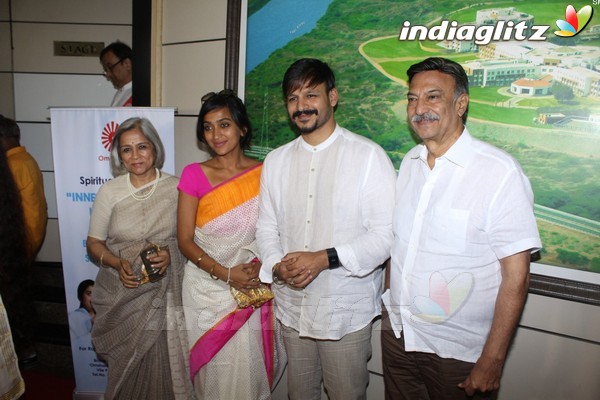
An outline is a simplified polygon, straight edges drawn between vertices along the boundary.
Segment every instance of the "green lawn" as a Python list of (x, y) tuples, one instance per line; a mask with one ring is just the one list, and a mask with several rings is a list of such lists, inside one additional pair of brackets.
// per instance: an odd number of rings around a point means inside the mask
[(511, 98), (511, 97), (499, 93), (498, 90), (501, 88), (495, 87), (469, 87), (470, 96), (471, 100), (477, 100), (495, 103), (498, 102), (503, 102)]
[(433, 42), (423, 42), (423, 47), (430, 49), (429, 51), (422, 49), (418, 41), (406, 41), (399, 44), (398, 37), (394, 36), (372, 41), (364, 45), (363, 49), (368, 56), (375, 59), (378, 58), (383, 58), (387, 59), (392, 58), (401, 58), (408, 57), (413, 59), (417, 59), (429, 56), (431, 55), (431, 50), (437, 50), (438, 54), (449, 54), (449, 52), (438, 46)]
[(555, 99), (553, 97), (549, 98), (545, 97), (540, 99), (532, 98), (526, 98), (518, 100), (518, 106), (525, 107), (538, 107), (536, 108), (545, 107), (555, 107), (560, 106), (560, 103)]
[(493, 122), (507, 123), (509, 120), (511, 125), (517, 125), (534, 127), (535, 125), (533, 121), (537, 114), (535, 110), (530, 109), (506, 108), (497, 107), (480, 103), (471, 103), (469, 110), (469, 115), (471, 118), (475, 118)]

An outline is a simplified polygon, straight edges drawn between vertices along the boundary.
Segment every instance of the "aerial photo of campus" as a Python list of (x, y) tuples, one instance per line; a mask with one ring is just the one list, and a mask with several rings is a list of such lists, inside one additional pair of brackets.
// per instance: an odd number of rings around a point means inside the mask
[[(383, 147), (397, 168), (408, 150), (417, 144), (406, 123), (406, 70), (412, 64), (430, 56), (440, 56), (455, 60), (464, 67), (469, 78), (470, 102), (467, 125), (470, 133), (507, 151), (519, 161), (532, 184), (535, 196), (535, 212), (544, 246), (539, 263), (600, 273), (600, 10), (591, 2), (578, 4), (544, 0), (467, 2), (463, 1), (426, 2), (383, 0), (248, 0), (248, 22), (245, 97), (255, 132), (252, 154), (262, 158), (272, 149), (293, 139), (281, 93), (281, 80), (287, 67), (299, 57), (314, 57), (327, 61), (335, 71), (340, 98), (335, 120), (345, 128), (373, 139)], [(588, 6), (574, 36), (560, 36), (557, 20), (564, 20), (568, 3), (578, 10)], [(445, 35), (419, 35), (434, 28)], [(474, 31), (488, 36), (468, 36)], [(263, 23), (275, 19), (277, 24)], [(260, 48), (252, 47), (260, 40)]]

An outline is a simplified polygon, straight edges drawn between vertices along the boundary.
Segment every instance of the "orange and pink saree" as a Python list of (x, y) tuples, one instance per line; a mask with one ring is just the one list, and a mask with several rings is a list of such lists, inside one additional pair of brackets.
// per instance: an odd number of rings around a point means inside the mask
[[(279, 333), (272, 310), (272, 300), (256, 310), (251, 308), (238, 309), (226, 282), (214, 280), (192, 262), (188, 261), (185, 270), (183, 286), (183, 301), (190, 348), (190, 371), (197, 397), (209, 399), (269, 399), (272, 389), (279, 378), (285, 364), (285, 358), (282, 343), (278, 338)], [(210, 189), (200, 197), (196, 219), (195, 241), (207, 254), (226, 267), (230, 268), (249, 261), (257, 255), (254, 246), (255, 230), (258, 213), (258, 199), (261, 165), (248, 170), (237, 176)], [(187, 179), (184, 171), (182, 182)]]

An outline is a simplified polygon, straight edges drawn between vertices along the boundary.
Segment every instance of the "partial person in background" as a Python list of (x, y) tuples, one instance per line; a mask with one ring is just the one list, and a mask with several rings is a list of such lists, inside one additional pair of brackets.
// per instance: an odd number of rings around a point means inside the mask
[(75, 338), (90, 335), (95, 317), (95, 311), (92, 304), (92, 296), (94, 285), (94, 280), (88, 279), (83, 281), (78, 285), (77, 292), (77, 296), (80, 303), (80, 307), (69, 314), (69, 324), (72, 336)]
[[(20, 143), (20, 129), (15, 121), (0, 115), (0, 145), (5, 155), (19, 193), (26, 231), (27, 256), (18, 272), (28, 277), (31, 273), (29, 266), (34, 260), (45, 238), (47, 221), (47, 205), (44, 192), (43, 179), (39, 166), (35, 160)], [(20, 362), (25, 363), (36, 361), (37, 353), (34, 346), (34, 330), (36, 322), (35, 311), (32, 300), (31, 286), (28, 278), (23, 281), (23, 286), (11, 288), (12, 290), (21, 291), (21, 301), (17, 304), (13, 303), (12, 296), (3, 298), (10, 315), (15, 316), (11, 321), (14, 342)], [(9, 309), (17, 308), (21, 311), (15, 314)]]
[(27, 234), (28, 253), (31, 260), (35, 258), (42, 244), (45, 237), (47, 221), (47, 205), (45, 197), (42, 174), (36, 160), (27, 152), (25, 147), (20, 145), (20, 129), (15, 121), (0, 115), (0, 143), (6, 155), (9, 167), (12, 172), (14, 180), (19, 191), (24, 215)]
[[(157, 131), (149, 120), (142, 118), (131, 118), (122, 122), (115, 135), (110, 153), (110, 165), (114, 178), (101, 186), (94, 201), (87, 240), (87, 249), (90, 256), (100, 266), (93, 292), (93, 302), (96, 315), (92, 331), (92, 339), (97, 353), (108, 365), (108, 380), (105, 399), (185, 399), (193, 397), (187, 362), (187, 340), (181, 307), (181, 285), (183, 277), (183, 258), (178, 249), (176, 237), (177, 207), (177, 178), (161, 171), (165, 158), (165, 151)], [(142, 283), (143, 272), (140, 253), (151, 244), (160, 246), (154, 255), (148, 256), (148, 269), (158, 271), (156, 279)]]
[[(28, 260), (27, 237), (19, 192), (15, 183), (4, 152), (0, 150), (0, 222), (0, 274), (0, 399), (14, 400), (20, 397), (24, 392), (25, 386), (20, 371), (11, 333), (12, 320), (19, 317), (19, 313), (28, 311), (19, 307), (24, 304), (23, 293), (19, 288), (23, 286), (28, 274), (21, 273)], [(4, 302), (7, 298), (15, 307), (5, 308)]]
[(110, 105), (112, 107), (117, 107), (132, 106), (132, 63), (133, 53), (131, 48), (127, 45), (119, 41), (110, 44), (101, 51), (99, 58), (103, 69), (103, 73), (107, 80), (109, 80), (117, 90)]
[(381, 335), (385, 394), (387, 400), (438, 399), (496, 399), (509, 347), (528, 294), (530, 254), (541, 247), (533, 209), (533, 194), (529, 181), (516, 160), (504, 151), (471, 136), (466, 126), (469, 99), (468, 76), (461, 65), (449, 59), (433, 57), (410, 66), (408, 72), (407, 114), (410, 128), (423, 141), (405, 155), (400, 167), (396, 188), (396, 204), (393, 223), (394, 239), (391, 256), (390, 289), (382, 296), (390, 317), (384, 313)]
[(187, 259), (183, 288), (183, 299), (186, 322), (189, 328), (190, 368), (196, 394), (199, 399), (237, 399), (259, 400), (269, 399), (285, 364), (285, 353), (278, 346), (271, 301), (255, 309), (251, 307), (239, 308), (229, 288), (241, 290), (256, 288), (260, 283), (258, 276), (261, 263), (253, 259), (257, 256), (255, 241), (260, 176), (262, 163), (246, 156), (243, 151), (251, 146), (252, 130), (244, 104), (232, 91), (226, 90), (219, 93), (209, 93), (203, 97), (197, 125), (197, 138), (209, 148), (212, 158), (204, 162), (191, 164), (184, 168), (179, 185), (178, 222), (178, 237), (180, 249)]

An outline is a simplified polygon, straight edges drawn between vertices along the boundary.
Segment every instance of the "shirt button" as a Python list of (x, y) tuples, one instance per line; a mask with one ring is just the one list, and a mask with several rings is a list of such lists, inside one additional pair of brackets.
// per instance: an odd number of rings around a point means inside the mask
[(310, 220), (307, 220), (307, 224), (310, 224)]

